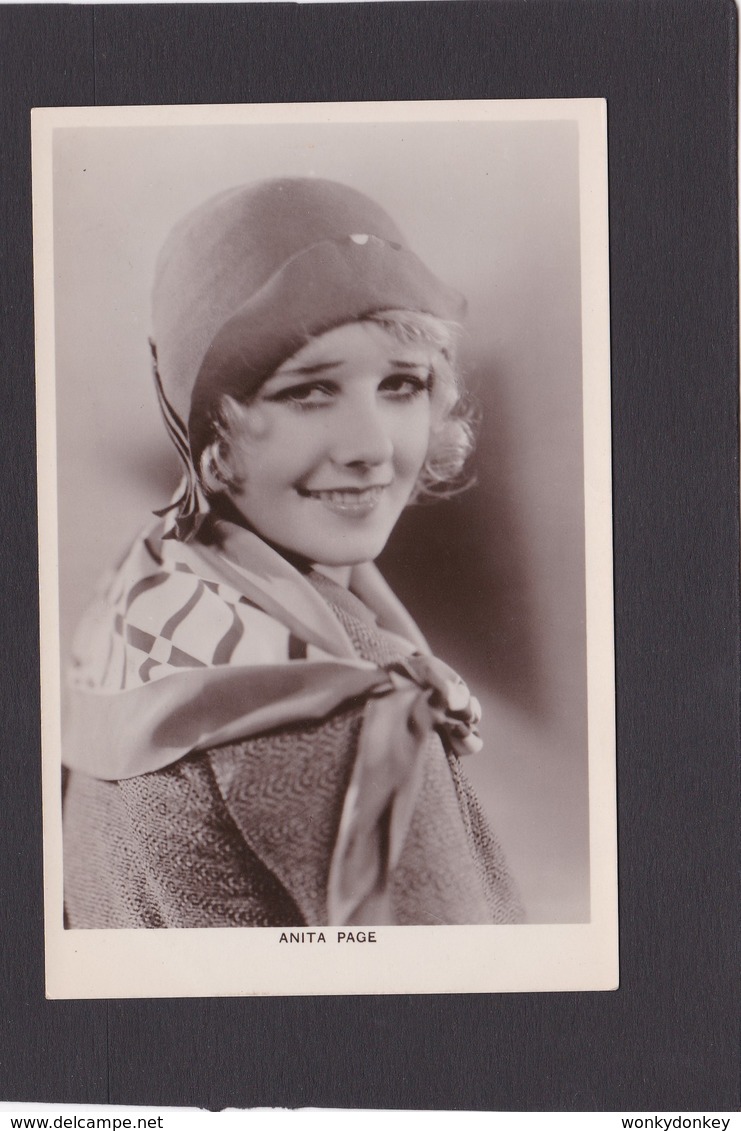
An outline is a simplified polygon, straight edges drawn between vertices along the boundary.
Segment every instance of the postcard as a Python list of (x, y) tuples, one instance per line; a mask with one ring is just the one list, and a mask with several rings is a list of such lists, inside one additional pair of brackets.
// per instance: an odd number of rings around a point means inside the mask
[(36, 109), (33, 113), (34, 257), (36, 308), (46, 971), (48, 998), (90, 998), (612, 990), (618, 986), (606, 103), (601, 99)]

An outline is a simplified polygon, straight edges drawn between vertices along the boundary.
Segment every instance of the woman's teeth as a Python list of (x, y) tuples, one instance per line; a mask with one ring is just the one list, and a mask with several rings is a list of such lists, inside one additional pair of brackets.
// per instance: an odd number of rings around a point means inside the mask
[(303, 490), (299, 493), (321, 502), (330, 509), (340, 513), (364, 513), (373, 509), (377, 504), (384, 489), (383, 485), (360, 489), (318, 490), (320, 491)]

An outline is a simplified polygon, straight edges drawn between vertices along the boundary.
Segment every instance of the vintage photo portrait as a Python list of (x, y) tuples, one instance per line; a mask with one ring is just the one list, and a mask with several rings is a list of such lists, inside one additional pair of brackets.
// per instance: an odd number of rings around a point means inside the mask
[(618, 983), (613, 680), (606, 110), (602, 100), (36, 110), (33, 116), (34, 212), (39, 460), (47, 994), (52, 997), (472, 992), (614, 989)]

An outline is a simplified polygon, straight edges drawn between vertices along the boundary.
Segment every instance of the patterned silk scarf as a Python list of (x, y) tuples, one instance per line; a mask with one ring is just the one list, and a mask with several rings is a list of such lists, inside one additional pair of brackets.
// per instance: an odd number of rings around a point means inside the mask
[(329, 922), (342, 924), (362, 921), (365, 909), (385, 899), (390, 876), (399, 859), (421, 781), (423, 748), (433, 729), (456, 755), (479, 750), (478, 706), (457, 674), (430, 654), (414, 623), (371, 564), (355, 567), (350, 587), (376, 617), (380, 628), (396, 637), (403, 660), (383, 669), (359, 659), (341, 624), (307, 578), (257, 536), (230, 523), (221, 523), (219, 548), (167, 539), (162, 521), (139, 537), (82, 622), (76, 638), (71, 679), (70, 723), (63, 744), (63, 760), (70, 768), (104, 780), (116, 780), (160, 770), (190, 753), (297, 723), (320, 720), (341, 706), (366, 701), (358, 749), (342, 812), (328, 879)]

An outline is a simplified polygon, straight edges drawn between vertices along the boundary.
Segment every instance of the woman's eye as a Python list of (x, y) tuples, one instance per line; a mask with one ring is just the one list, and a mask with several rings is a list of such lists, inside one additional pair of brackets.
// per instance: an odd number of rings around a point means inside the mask
[(312, 407), (328, 403), (332, 396), (332, 389), (325, 385), (313, 382), (287, 387), (267, 397), (268, 400), (280, 403), (286, 403), (302, 407)]
[(430, 374), (423, 377), (404, 373), (400, 374), (391, 374), (382, 381), (380, 387), (381, 391), (395, 399), (410, 399), (430, 390), (432, 385), (432, 378)]

